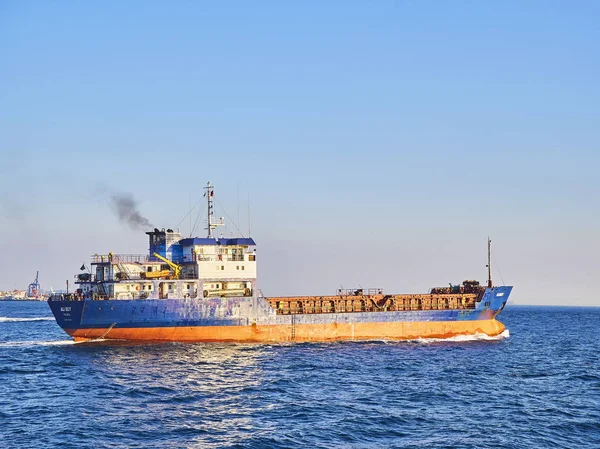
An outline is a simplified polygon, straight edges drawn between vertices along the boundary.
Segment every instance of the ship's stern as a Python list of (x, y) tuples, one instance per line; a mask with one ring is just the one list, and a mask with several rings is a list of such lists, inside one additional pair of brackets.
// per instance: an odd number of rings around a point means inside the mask
[(84, 308), (84, 301), (64, 300), (51, 296), (47, 302), (59, 326), (68, 334), (72, 336), (75, 331), (80, 327)]

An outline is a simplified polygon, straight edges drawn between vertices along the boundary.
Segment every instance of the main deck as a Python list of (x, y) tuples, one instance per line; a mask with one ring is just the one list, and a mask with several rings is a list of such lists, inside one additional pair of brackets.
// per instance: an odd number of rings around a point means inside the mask
[[(437, 310), (473, 310), (481, 300), (485, 289), (478, 293), (452, 294), (405, 294), (393, 295), (380, 292), (374, 293), (348, 295), (320, 296), (263, 297), (267, 304), (279, 315), (302, 314), (318, 314), (364, 312), (422, 311)], [(124, 298), (111, 298), (106, 295), (97, 295), (92, 298), (87, 298), (77, 293), (71, 294), (59, 294), (51, 296), (50, 301), (81, 301), (87, 299), (91, 299), (99, 301), (112, 300), (141, 299), (148, 299), (146, 295), (141, 295)], [(173, 299), (166, 296), (155, 298), (160, 300)], [(191, 298), (186, 296), (181, 299)]]

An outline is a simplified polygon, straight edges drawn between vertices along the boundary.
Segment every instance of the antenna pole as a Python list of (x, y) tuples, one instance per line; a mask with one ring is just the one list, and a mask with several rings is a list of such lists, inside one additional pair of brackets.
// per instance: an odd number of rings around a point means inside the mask
[(250, 193), (248, 188), (248, 205), (248, 235), (250, 238), (251, 234), (251, 229), (250, 210)]
[(493, 284), (492, 285), (491, 268), (491, 241), (488, 235), (488, 261), (487, 265), (488, 271), (488, 288), (492, 288)]
[(224, 226), (223, 218), (220, 219), (220, 222), (214, 222), (213, 198), (214, 194), (213, 186), (208, 182), (206, 187), (203, 188), (206, 190), (205, 195), (207, 199), (207, 222), (208, 238), (213, 238), (213, 230), (220, 226)]
[(206, 191), (205, 195), (207, 199), (207, 222), (208, 238), (213, 238), (213, 232), (212, 234), (213, 228), (212, 224), (213, 210), (212, 198), (213, 192), (212, 187), (209, 180), (206, 187), (205, 186)]

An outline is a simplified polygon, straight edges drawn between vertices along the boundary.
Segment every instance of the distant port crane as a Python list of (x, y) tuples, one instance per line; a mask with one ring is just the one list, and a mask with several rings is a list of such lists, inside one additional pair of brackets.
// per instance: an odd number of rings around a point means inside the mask
[(31, 283), (29, 284), (27, 292), (27, 296), (31, 298), (38, 298), (41, 294), (41, 287), (39, 283), (39, 271), (37, 271), (35, 280)]

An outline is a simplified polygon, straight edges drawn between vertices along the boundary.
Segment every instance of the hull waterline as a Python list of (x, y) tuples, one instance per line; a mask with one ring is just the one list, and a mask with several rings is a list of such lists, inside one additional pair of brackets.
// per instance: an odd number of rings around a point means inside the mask
[(483, 334), (494, 336), (501, 334), (505, 328), (501, 321), (493, 320), (438, 322), (361, 323), (347, 323), (290, 325), (240, 326), (154, 327), (150, 328), (96, 328), (64, 329), (77, 341), (87, 341), (101, 338), (105, 339), (147, 341), (211, 342), (306, 342), (348, 340), (371, 340), (375, 339), (392, 340), (413, 340), (421, 338), (449, 338), (457, 336)]

